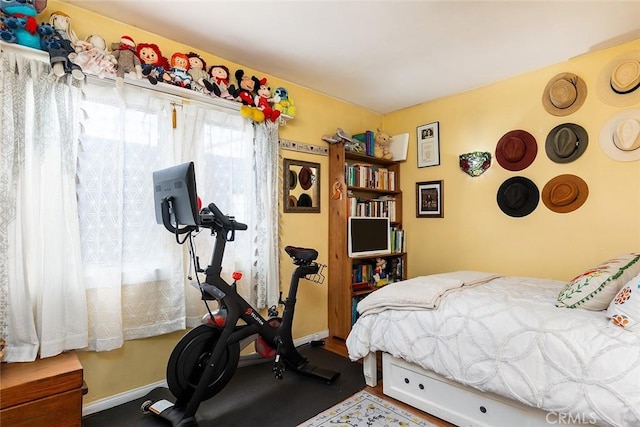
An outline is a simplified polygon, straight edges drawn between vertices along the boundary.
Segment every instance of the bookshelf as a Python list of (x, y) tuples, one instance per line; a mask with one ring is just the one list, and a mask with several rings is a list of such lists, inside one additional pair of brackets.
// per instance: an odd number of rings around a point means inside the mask
[(392, 228), (397, 229), (401, 237), (396, 236), (395, 245), (392, 240), (392, 254), (380, 256), (385, 259), (387, 266), (384, 273), (388, 282), (406, 279), (407, 264), (407, 254), (403, 251), (400, 242), (404, 236), (402, 229), (402, 193), (400, 189), (400, 172), (399, 163), (362, 154), (346, 151), (343, 144), (331, 144), (329, 148), (329, 183), (331, 187), (329, 206), (329, 241), (328, 324), (330, 336), (346, 340), (356, 316), (354, 303), (377, 289), (375, 285), (367, 285), (375, 272), (376, 256), (366, 257), (349, 257), (347, 250), (347, 224), (349, 216), (389, 216)]

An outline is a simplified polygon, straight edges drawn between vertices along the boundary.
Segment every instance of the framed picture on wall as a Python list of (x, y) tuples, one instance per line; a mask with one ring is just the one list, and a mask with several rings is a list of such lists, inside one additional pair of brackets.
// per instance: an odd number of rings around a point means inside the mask
[(435, 122), (417, 127), (417, 162), (419, 168), (440, 165), (439, 138), (439, 122)]
[(416, 217), (421, 218), (443, 218), (443, 180), (438, 181), (429, 181), (416, 183)]

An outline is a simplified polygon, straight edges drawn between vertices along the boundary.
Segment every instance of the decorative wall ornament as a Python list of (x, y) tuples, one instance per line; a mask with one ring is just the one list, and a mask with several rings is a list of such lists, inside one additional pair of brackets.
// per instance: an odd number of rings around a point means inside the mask
[(481, 176), (491, 165), (491, 153), (487, 152), (476, 151), (459, 155), (459, 165), (461, 170), (473, 177)]

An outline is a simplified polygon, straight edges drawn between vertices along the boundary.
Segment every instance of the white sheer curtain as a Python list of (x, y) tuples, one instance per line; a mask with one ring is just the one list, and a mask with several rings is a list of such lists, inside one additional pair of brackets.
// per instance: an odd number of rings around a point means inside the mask
[(74, 137), (79, 89), (63, 81), (53, 82), (48, 80), (49, 64), (3, 51), (0, 57), (0, 85), (2, 92), (0, 189), (0, 334), (7, 342), (5, 361), (33, 361), (38, 353), (43, 357), (53, 356), (65, 350), (85, 347), (87, 343), (87, 316), (84, 285), (81, 269), (80, 242), (75, 188), (77, 141)]

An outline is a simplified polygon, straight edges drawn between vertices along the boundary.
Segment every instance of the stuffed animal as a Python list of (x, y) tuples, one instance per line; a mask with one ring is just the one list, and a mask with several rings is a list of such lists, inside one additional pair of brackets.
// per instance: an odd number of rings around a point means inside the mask
[(390, 159), (394, 156), (389, 152), (389, 148), (391, 137), (387, 132), (378, 129), (374, 137), (374, 157), (379, 158)]
[(141, 62), (136, 53), (136, 45), (133, 39), (127, 35), (123, 35), (120, 39), (120, 43), (112, 43), (112, 55), (117, 59), (116, 76), (116, 87), (122, 87), (124, 83), (124, 77), (127, 73), (130, 77), (140, 79), (142, 78), (142, 71)]
[(266, 84), (267, 80), (264, 78), (260, 80), (260, 85), (257, 91), (257, 94), (254, 99), (255, 105), (258, 110), (262, 111), (264, 118), (269, 120), (275, 123), (281, 113), (277, 110), (273, 109), (271, 105), (272, 100), (271, 96), (271, 92), (270, 88)]
[(240, 114), (244, 117), (253, 119), (255, 121), (259, 122), (264, 120), (264, 114), (259, 109), (255, 108), (255, 97), (257, 88), (260, 86), (260, 82), (257, 77), (245, 75), (244, 70), (238, 69), (235, 74), (238, 84), (238, 88), (234, 94), (234, 98), (243, 104), (240, 110)]
[(53, 75), (59, 78), (67, 74), (71, 74), (74, 79), (82, 80), (85, 76), (80, 66), (72, 62), (69, 57), (70, 53), (75, 53), (75, 45), (78, 41), (78, 38), (71, 27), (71, 20), (70, 16), (63, 12), (57, 11), (50, 15), (49, 23), (54, 30), (52, 34), (43, 37), (41, 44), (43, 49), (49, 52), (51, 66)]
[(117, 60), (106, 49), (106, 41), (99, 35), (89, 35), (85, 40), (79, 40), (74, 44), (75, 52), (69, 54), (69, 59), (82, 68), (83, 72), (94, 75), (100, 78), (109, 77), (116, 78), (116, 68)]
[(170, 65), (171, 63), (171, 69), (164, 76), (164, 82), (185, 88), (191, 89), (191, 79), (188, 73), (189, 67), (189, 59), (186, 54), (177, 52), (172, 55)]
[(224, 65), (214, 65), (209, 68), (208, 74), (208, 78), (204, 80), (204, 84), (208, 91), (214, 95), (226, 99), (233, 100), (236, 90), (235, 86), (230, 84), (230, 73), (228, 68)]
[(193, 52), (188, 52), (187, 57), (189, 62), (189, 66), (188, 73), (191, 79), (192, 83), (192, 89), (199, 93), (205, 93), (205, 79), (207, 79), (206, 62), (197, 53)]
[(170, 69), (169, 62), (162, 54), (159, 47), (155, 44), (143, 43), (139, 43), (136, 48), (136, 53), (141, 63), (142, 70), (141, 72), (152, 85), (156, 85), (159, 81), (163, 81), (164, 73)]
[(383, 286), (389, 283), (388, 281), (386, 269), (387, 265), (387, 261), (383, 258), (376, 258), (376, 263), (373, 276), (373, 279), (377, 287)]
[(273, 97), (273, 108), (281, 112), (281, 114), (286, 115), (293, 118), (296, 114), (296, 108), (294, 105), (293, 100), (289, 95), (287, 89), (283, 87), (279, 87), (274, 90)]
[(2, 0), (0, 3), (0, 40), (9, 43), (15, 43), (36, 49), (42, 49), (41, 42), (41, 35), (49, 35), (53, 34), (53, 28), (48, 24), (38, 24), (35, 18), (35, 16), (47, 7), (47, 0)]

